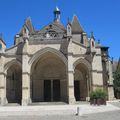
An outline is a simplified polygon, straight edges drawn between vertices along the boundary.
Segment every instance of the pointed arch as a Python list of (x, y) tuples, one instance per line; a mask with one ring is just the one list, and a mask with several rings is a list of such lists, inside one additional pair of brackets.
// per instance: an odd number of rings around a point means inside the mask
[(83, 58), (80, 58), (76, 60), (73, 65), (74, 69), (74, 81), (75, 79), (74, 84), (75, 93), (74, 91), (76, 101), (82, 101), (80, 100), (84, 101), (88, 98), (90, 89), (91, 89), (91, 74), (90, 76), (91, 69), (91, 65), (87, 60)]
[(85, 59), (81, 58), (79, 58), (79, 59), (75, 61), (73, 65), (74, 69), (75, 69), (77, 65), (81, 63), (82, 64), (86, 66), (89, 71), (91, 70), (91, 66), (89, 62)]
[(36, 52), (32, 57), (32, 59), (31, 57), (29, 61), (30, 69), (35, 60), (38, 60), (36, 59), (40, 58), (40, 56), (48, 52), (50, 52), (54, 54), (58, 57), (63, 61), (66, 66), (67, 64), (67, 58), (59, 51), (53, 48), (48, 47), (44, 48)]
[(4, 71), (6, 75), (6, 96), (8, 103), (16, 103), (21, 104), (22, 94), (22, 66), (21, 62), (15, 59), (12, 60), (6, 63), (4, 67)]
[[(31, 86), (31, 97), (33, 102), (54, 101), (59, 101), (63, 100), (64, 101), (66, 100), (67, 90), (67, 70), (67, 59), (62, 53), (57, 50), (56, 49), (47, 47), (41, 50), (40, 50), (33, 55), (29, 61), (30, 70)], [(56, 83), (58, 85), (57, 89), (53, 87)], [(47, 84), (46, 82), (49, 82), (47, 87), (46, 88)], [(49, 92), (49, 95), (46, 94)], [(53, 86), (50, 85), (53, 84)], [(56, 90), (57, 94), (55, 92)], [(64, 89), (64, 93), (63, 91)], [(50, 88), (52, 89), (49, 89)]]
[(12, 60), (8, 62), (4, 65), (4, 72), (6, 72), (13, 64), (17, 64), (21, 69), (22, 67), (22, 66), (21, 62), (15, 59)]

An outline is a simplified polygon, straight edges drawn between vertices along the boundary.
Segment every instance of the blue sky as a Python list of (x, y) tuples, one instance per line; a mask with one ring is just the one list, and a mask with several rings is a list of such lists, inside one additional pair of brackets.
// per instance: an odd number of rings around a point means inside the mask
[(69, 16), (71, 21), (74, 14), (78, 16), (80, 22), (84, 29), (88, 34), (88, 36), (90, 35), (91, 31), (93, 31), (97, 42), (99, 39), (103, 45), (108, 46), (110, 47), (109, 52), (110, 52), (110, 56), (115, 58), (113, 59), (117, 60), (120, 56), (120, 0), (0, 0), (0, 32), (2, 33), (5, 40), (8, 48), (12, 46), (14, 42), (14, 38), (15, 34), (19, 32), (26, 18), (30, 16), (32, 20), (33, 24), (36, 29), (39, 29), (51, 22), (53, 21), (53, 11), (56, 6), (60, 7), (61, 13), (61, 22), (65, 25), (67, 24), (67, 20)]

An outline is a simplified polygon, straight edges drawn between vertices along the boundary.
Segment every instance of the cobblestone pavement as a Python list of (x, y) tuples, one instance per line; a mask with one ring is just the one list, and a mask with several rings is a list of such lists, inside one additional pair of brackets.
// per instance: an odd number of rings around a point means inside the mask
[(82, 116), (70, 115), (52, 115), (48, 116), (50, 115), (44, 116), (12, 116), (0, 117), (0, 120), (120, 120), (120, 111), (115, 111), (113, 112), (108, 112), (93, 114), (86, 115)]

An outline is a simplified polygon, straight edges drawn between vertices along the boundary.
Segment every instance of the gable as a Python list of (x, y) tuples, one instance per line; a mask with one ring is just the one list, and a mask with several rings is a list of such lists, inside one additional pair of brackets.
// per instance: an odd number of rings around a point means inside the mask
[(44, 27), (38, 32), (43, 33), (44, 33), (51, 30), (52, 31), (54, 31), (58, 33), (63, 32), (65, 32), (65, 29), (62, 29), (59, 24), (53, 24), (55, 23), (51, 24), (50, 24)]

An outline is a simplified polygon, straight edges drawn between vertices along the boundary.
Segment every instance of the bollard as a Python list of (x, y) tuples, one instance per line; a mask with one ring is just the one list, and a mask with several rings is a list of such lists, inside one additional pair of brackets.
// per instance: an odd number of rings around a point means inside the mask
[(77, 111), (76, 115), (79, 116), (77, 115), (82, 116), (82, 109), (79, 107), (77, 107)]
[(79, 107), (77, 107), (77, 113), (79, 116)]

